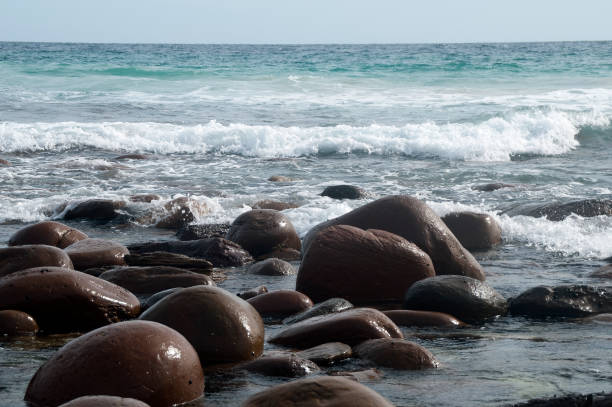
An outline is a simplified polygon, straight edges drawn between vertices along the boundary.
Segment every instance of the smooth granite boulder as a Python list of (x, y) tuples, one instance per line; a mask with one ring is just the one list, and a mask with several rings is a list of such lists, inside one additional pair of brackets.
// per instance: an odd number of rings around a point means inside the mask
[(277, 249), (287, 248), (300, 251), (301, 246), (301, 242), (293, 226), (287, 216), (280, 212), (273, 210), (252, 210), (242, 214), (234, 220), (226, 237), (227, 239), (237, 243), (249, 252), (253, 257), (257, 258), (265, 255)]
[(438, 362), (432, 354), (426, 349), (418, 344), (401, 339), (385, 339), (368, 340), (353, 348), (354, 354), (358, 357), (376, 364), (378, 366), (406, 370), (417, 370), (429, 368), (435, 368), (439, 366)]
[(130, 253), (125, 246), (109, 240), (88, 238), (74, 243), (64, 249), (69, 256), (75, 268), (81, 270), (105, 266), (126, 265), (124, 256)]
[(57, 267), (73, 269), (73, 264), (68, 255), (62, 250), (56, 247), (45, 245), (25, 245), (13, 247), (0, 248), (0, 278), (18, 271), (36, 267)]
[(58, 222), (50, 221), (44, 221), (31, 225), (27, 226), (19, 230), (10, 237), (9, 242), (9, 246), (15, 246), (39, 244), (44, 245), (54, 246), (62, 249), (76, 242), (84, 239), (88, 237), (85, 233)]
[(608, 287), (597, 287), (582, 285), (564, 285), (555, 287), (540, 286), (529, 289), (511, 300), (509, 310), (511, 314), (537, 318), (554, 317), (583, 317), (603, 313), (612, 313), (612, 289)]
[(258, 393), (246, 400), (242, 407), (267, 407), (271, 406), (304, 407), (316, 406), (327, 407), (394, 407), (391, 403), (377, 393), (365, 386), (347, 378), (335, 376), (319, 376), (311, 378), (306, 378), (275, 386)]
[(37, 333), (39, 328), (35, 320), (28, 314), (24, 312), (15, 310), (0, 310), (0, 336), (14, 336), (33, 335)]
[(491, 215), (466, 211), (467, 212), (452, 212), (443, 217), (442, 220), (448, 227), (463, 246), (469, 250), (487, 250), (501, 243), (502, 239), (502, 234), (501, 227)]
[(423, 202), (413, 197), (402, 195), (396, 195), (382, 198), (362, 206), (346, 214), (318, 225), (311, 229), (304, 238), (303, 247), (303, 253), (307, 253), (310, 246), (320, 231), (330, 226), (337, 225), (350, 225), (364, 230), (371, 229), (384, 230), (402, 237), (410, 242), (414, 243), (430, 257), (437, 275), (463, 275), (481, 280), (485, 279), (484, 271), (471, 254), (460, 243), (440, 218)]
[(403, 310), (390, 310), (382, 312), (391, 319), (396, 325), (401, 326), (432, 327), (447, 327), (449, 328), (463, 326), (464, 323), (452, 316), (446, 313), (427, 311)]
[(384, 303), (401, 303), (406, 290), (415, 282), (436, 275), (430, 257), (414, 244), (397, 235), (381, 230), (364, 230), (348, 225), (329, 226), (319, 231), (305, 253), (298, 272), (296, 283), (296, 290), (308, 295), (313, 301), (318, 302), (331, 298), (340, 297), (359, 305), (366, 305)]
[(242, 364), (237, 368), (267, 376), (290, 377), (299, 377), (314, 373), (320, 370), (318, 366), (313, 362), (307, 359), (302, 358), (294, 354), (273, 354), (275, 355), (264, 356), (249, 362)]
[(264, 341), (264, 325), (259, 313), (247, 302), (221, 288), (208, 286), (195, 286), (180, 290), (167, 296), (159, 301), (140, 316), (140, 320), (149, 320), (163, 323), (175, 329), (187, 338), (199, 354), (202, 364), (206, 366), (229, 363), (237, 363), (254, 359), (262, 354)]
[(283, 320), (283, 324), (291, 324), (308, 319), (312, 317), (336, 313), (353, 308), (353, 304), (342, 298), (332, 298), (314, 305), (313, 307), (303, 312), (288, 317)]
[(321, 195), (329, 197), (333, 199), (362, 199), (368, 196), (365, 190), (361, 188), (355, 186), (349, 185), (333, 185), (325, 188)]
[(406, 293), (404, 304), (404, 309), (442, 312), (451, 314), (463, 321), (470, 323), (481, 323), (490, 318), (505, 314), (507, 309), (507, 302), (501, 295), (486, 283), (469, 277), (449, 275), (447, 276), (437, 276), (422, 280), (411, 286)]
[(290, 326), (269, 339), (270, 343), (303, 349), (330, 342), (341, 342), (352, 346), (369, 339), (388, 338), (403, 338), (401, 331), (391, 320), (378, 310), (367, 308), (357, 308), (338, 313), (311, 318)]
[(31, 380), (26, 391), (25, 400), (37, 406), (55, 406), (85, 395), (105, 395), (136, 399), (146, 403), (153, 407), (165, 407), (190, 401), (202, 396), (204, 388), (204, 374), (197, 354), (189, 342), (176, 331), (164, 325), (148, 321), (127, 321), (100, 328), (70, 341), (41, 366)]
[(303, 312), (313, 306), (313, 302), (305, 295), (297, 291), (289, 290), (279, 290), (261, 294), (247, 300), (259, 313), (263, 317), (276, 317), (281, 318)]
[(277, 276), (282, 276), (296, 274), (296, 270), (291, 264), (286, 261), (276, 258), (269, 258), (262, 261), (255, 263), (248, 268), (248, 272), (252, 274), (260, 275)]
[(27, 312), (36, 320), (41, 329), (48, 333), (88, 330), (123, 320), (137, 317), (140, 311), (140, 301), (130, 292), (114, 284), (90, 275), (69, 269), (53, 267), (40, 267), (17, 272), (0, 279), (0, 309), (11, 309)]
[(125, 398), (113, 396), (83, 396), (63, 404), (59, 407), (150, 407), (147, 403), (131, 398)]

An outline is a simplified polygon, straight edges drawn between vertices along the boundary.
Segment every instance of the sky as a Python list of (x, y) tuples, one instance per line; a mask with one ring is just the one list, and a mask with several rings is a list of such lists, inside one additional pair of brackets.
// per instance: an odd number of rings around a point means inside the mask
[(408, 43), (612, 40), (612, 0), (602, 0), (369, 0), (104, 0), (0, 0), (0, 41), (92, 42), (135, 43)]

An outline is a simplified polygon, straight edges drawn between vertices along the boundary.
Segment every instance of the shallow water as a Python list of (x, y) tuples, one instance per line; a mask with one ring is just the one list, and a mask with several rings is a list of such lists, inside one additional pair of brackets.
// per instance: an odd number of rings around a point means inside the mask
[[(127, 204), (126, 214), (142, 214), (181, 194), (206, 203), (211, 211), (197, 218), (198, 223), (230, 222), (260, 199), (274, 199), (302, 205), (284, 212), (302, 236), (313, 226), (387, 194), (408, 194), (424, 200), (440, 215), (457, 210), (473, 210), (490, 213), (501, 223), (504, 241), (497, 249), (475, 255), (486, 270), (488, 282), (507, 298), (539, 284), (610, 284), (588, 276), (612, 254), (612, 216), (585, 218), (573, 215), (559, 222), (501, 213), (515, 205), (591, 198), (612, 199), (612, 42), (579, 43), (357, 46), (201, 46), (37, 44), (0, 43), (0, 156), (12, 164), (0, 167), (0, 245), (25, 224), (57, 216), (61, 204), (87, 198), (125, 199), (136, 193), (157, 193), (164, 199), (150, 204)], [(496, 405), (569, 392), (612, 391), (612, 345), (609, 325), (571, 321), (532, 321), (506, 317), (481, 327), (451, 331), (404, 330), (405, 334), (433, 352), (443, 365), (435, 371), (404, 372), (382, 369), (383, 380), (365, 383), (398, 405)], [(40, 339), (0, 342), (0, 405), (19, 406), (30, 377), (63, 341)], [(127, 243), (176, 238), (173, 232), (137, 224), (67, 222), (91, 235)], [(206, 405), (236, 405), (251, 394), (284, 380), (251, 375), (232, 380), (226, 388), (210, 377)], [(237, 269), (220, 286), (234, 292), (264, 284), (270, 289), (295, 288), (295, 277), (256, 277)], [(319, 195), (326, 186), (341, 183), (356, 184), (372, 194), (364, 201), (336, 201)], [(473, 191), (472, 186), (490, 182), (512, 183), (517, 187), (490, 192)], [(148, 160), (114, 160), (117, 155), (134, 152), (152, 155)], [(333, 370), (355, 370), (364, 367), (354, 360), (337, 365)], [(292, 182), (274, 183), (267, 180), (275, 174), (294, 178)], [(474, 338), (448, 337), (458, 331)], [(267, 326), (268, 337), (281, 327)]]

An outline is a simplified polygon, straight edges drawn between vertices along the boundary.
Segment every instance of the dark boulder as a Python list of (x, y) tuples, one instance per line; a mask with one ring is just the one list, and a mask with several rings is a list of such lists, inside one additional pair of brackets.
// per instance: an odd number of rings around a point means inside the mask
[(24, 312), (15, 310), (0, 310), (0, 336), (6, 335), (7, 336), (12, 336), (33, 335), (37, 333), (39, 328), (35, 320), (28, 314)]
[(448, 227), (463, 246), (469, 250), (488, 250), (502, 242), (502, 231), (500, 225), (491, 215), (472, 212), (454, 212), (441, 218)]
[(263, 200), (255, 203), (252, 207), (254, 209), (269, 209), (274, 210), (281, 211), (289, 209), (297, 208), (299, 205), (292, 203), (284, 202), (269, 200)]
[(74, 267), (79, 270), (107, 266), (125, 265), (124, 256), (130, 253), (125, 246), (118, 243), (102, 239), (87, 238), (74, 243), (65, 248), (65, 252), (69, 255)]
[(327, 300), (317, 304), (305, 311), (295, 315), (288, 317), (283, 320), (283, 324), (291, 324), (308, 319), (312, 317), (336, 313), (353, 308), (353, 304), (350, 302), (342, 298), (331, 298)]
[(439, 366), (438, 362), (432, 354), (426, 349), (418, 344), (401, 339), (377, 339), (366, 341), (354, 347), (353, 351), (356, 356), (374, 363), (378, 366), (406, 370), (417, 370), (429, 368), (435, 368)]
[(436, 275), (430, 257), (414, 244), (397, 235), (381, 230), (362, 230), (356, 227), (345, 225), (329, 226), (319, 231), (310, 244), (300, 265), (296, 283), (296, 290), (304, 293), (317, 302), (336, 297), (342, 297), (355, 304), (365, 305), (384, 303), (401, 303), (406, 291), (414, 282)]
[(252, 274), (260, 275), (275, 276), (284, 276), (289, 275), (296, 274), (296, 270), (291, 264), (286, 261), (275, 258), (268, 258), (268, 259), (258, 262), (252, 265), (248, 268), (248, 272)]
[(484, 184), (473, 186), (472, 189), (475, 190), (485, 192), (491, 192), (499, 189), (508, 188), (513, 188), (517, 186), (513, 184), (499, 183), (487, 183), (489, 184)]
[(343, 377), (325, 376), (319, 376), (289, 382), (269, 388), (250, 397), (242, 406), (247, 407), (292, 406), (365, 407), (392, 407), (393, 405), (377, 393), (363, 385)]
[(524, 215), (538, 218), (545, 217), (551, 221), (561, 221), (572, 214), (578, 215), (582, 217), (591, 217), (605, 215), (612, 216), (612, 199), (585, 199), (566, 203), (556, 202), (544, 204), (535, 204), (519, 205), (503, 212), (505, 214), (512, 216)]
[(612, 393), (608, 392), (609, 393), (599, 393), (583, 395), (579, 394), (568, 394), (560, 396), (556, 396), (549, 398), (543, 398), (533, 399), (526, 402), (512, 405), (515, 407), (608, 407), (612, 406)]
[(160, 291), (150, 296), (143, 301), (141, 301), (141, 308), (142, 312), (146, 311), (149, 308), (165, 297), (185, 287), (174, 287), (176, 288), (165, 289), (167, 290)]
[(365, 190), (361, 188), (355, 186), (349, 185), (333, 185), (325, 188), (321, 195), (329, 197), (333, 199), (362, 199), (368, 196)]
[(83, 396), (63, 404), (58, 407), (150, 407), (149, 405), (141, 401), (135, 399), (112, 396)]
[(556, 287), (540, 286), (529, 289), (511, 300), (509, 310), (511, 314), (537, 318), (554, 317), (581, 317), (612, 312), (612, 290), (608, 287), (597, 287), (582, 285), (565, 285)]
[(203, 274), (211, 274), (213, 269), (213, 264), (205, 259), (189, 257), (181, 254), (166, 252), (151, 252), (147, 253), (138, 253), (126, 255), (124, 259), (129, 266), (142, 267), (169, 267), (182, 269)]
[(507, 307), (507, 302), (501, 295), (486, 283), (469, 277), (449, 275), (450, 276), (437, 276), (422, 280), (412, 285), (406, 293), (404, 304), (405, 309), (441, 312), (451, 314), (468, 323), (480, 323), (495, 316), (505, 314)]
[(451, 315), (445, 313), (429, 311), (401, 310), (390, 310), (382, 312), (391, 319), (396, 325), (401, 326), (432, 327), (457, 327), (462, 326), (465, 324)]
[(17, 272), (0, 279), (0, 309), (10, 309), (24, 311), (31, 315), (45, 332), (72, 332), (80, 330), (88, 330), (138, 316), (140, 309), (139, 300), (130, 292), (112, 283), (77, 271), (55, 267), (41, 267)]
[(207, 366), (219, 364), (244, 362), (257, 358), (263, 352), (264, 336), (264, 325), (259, 313), (247, 302), (220, 288), (208, 286), (195, 286), (180, 290), (163, 298), (140, 316), (141, 320), (151, 320), (165, 324), (175, 329), (187, 338), (197, 351), (203, 364)]
[(40, 367), (30, 382), (25, 395), (25, 400), (35, 405), (46, 406), (55, 406), (85, 395), (105, 395), (136, 399), (147, 403), (152, 407), (165, 407), (190, 401), (202, 396), (204, 388), (204, 377), (202, 368), (197, 354), (189, 342), (179, 333), (164, 325), (147, 321), (128, 321), (100, 328), (74, 339), (59, 350)]
[(338, 225), (351, 225), (365, 230), (370, 229), (380, 229), (398, 235), (415, 244), (430, 256), (437, 275), (456, 274), (484, 280), (485, 276), (481, 267), (471, 254), (464, 248), (440, 218), (423, 202), (413, 197), (402, 195), (395, 195), (382, 198), (360, 207), (344, 215), (318, 225), (309, 231), (304, 240), (302, 252), (306, 253), (318, 233), (329, 226)]
[(74, 219), (83, 219), (101, 221), (107, 221), (115, 218), (120, 214), (117, 211), (125, 206), (125, 202), (119, 201), (114, 201), (106, 199), (93, 199), (75, 203), (68, 206), (63, 213), (62, 218), (67, 220)]
[(370, 308), (356, 308), (339, 313), (312, 318), (290, 326), (269, 339), (270, 343), (303, 349), (330, 342), (341, 342), (352, 346), (369, 339), (388, 338), (403, 338), (401, 331), (392, 321), (381, 312)]
[(141, 194), (137, 195), (129, 196), (129, 200), (132, 202), (146, 203), (150, 203), (155, 200), (159, 200), (162, 198), (161, 197), (155, 194)]
[(300, 250), (301, 246), (300, 240), (293, 226), (288, 218), (283, 213), (272, 210), (252, 210), (242, 214), (234, 220), (226, 237), (227, 239), (237, 243), (249, 252), (255, 258), (269, 253), (277, 249), (287, 248), (291, 249)]
[(305, 311), (313, 306), (311, 299), (299, 292), (291, 290), (279, 290), (261, 294), (247, 300), (259, 313), (263, 317), (276, 317), (281, 318)]
[(225, 238), (226, 235), (230, 228), (230, 224), (190, 224), (182, 227), (177, 231), (176, 235), (179, 240), (184, 241), (196, 240), (210, 238)]
[(54, 246), (62, 249), (76, 242), (84, 239), (88, 237), (85, 233), (58, 222), (48, 221), (45, 221), (24, 227), (12, 235), (9, 240), (9, 246), (31, 245), (36, 244)]
[(352, 357), (352, 349), (350, 346), (340, 342), (329, 342), (296, 353), (296, 355), (302, 358), (307, 359), (319, 365), (330, 365), (338, 361)]
[(62, 250), (56, 247), (45, 245), (25, 245), (5, 248), (0, 248), (0, 277), (2, 277), (21, 270), (37, 267), (52, 267), (73, 268), (72, 262), (67, 254)]
[(278, 355), (263, 356), (255, 360), (242, 364), (237, 368), (267, 376), (288, 377), (299, 377), (314, 373), (319, 371), (318, 366), (310, 360), (299, 357), (293, 354), (276, 354)]
[(289, 177), (283, 176), (272, 176), (268, 178), (268, 181), (273, 182), (290, 182), (294, 181), (294, 179)]
[(243, 300), (247, 300), (254, 297), (268, 292), (268, 288), (264, 285), (260, 286), (256, 287), (243, 292), (237, 294), (237, 296), (243, 299)]

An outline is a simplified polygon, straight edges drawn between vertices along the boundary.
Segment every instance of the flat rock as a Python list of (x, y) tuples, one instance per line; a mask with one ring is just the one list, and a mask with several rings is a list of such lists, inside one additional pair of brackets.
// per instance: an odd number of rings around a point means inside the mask
[(431, 353), (426, 349), (418, 344), (401, 339), (389, 339), (385, 338), (366, 341), (356, 346), (353, 350), (356, 356), (374, 363), (378, 366), (404, 370), (416, 370), (439, 367), (439, 363)]
[(281, 318), (305, 311), (313, 306), (311, 299), (307, 296), (299, 292), (292, 290), (279, 290), (261, 294), (247, 300), (259, 313), (263, 317), (276, 317)]
[(76, 242), (64, 249), (69, 256), (75, 268), (79, 270), (104, 266), (125, 265), (124, 255), (129, 254), (128, 248), (118, 243), (102, 239), (87, 238)]
[(56, 247), (45, 245), (24, 245), (5, 248), (0, 248), (0, 277), (2, 277), (18, 271), (35, 267), (41, 267), (45, 266), (66, 268), (73, 269), (73, 264), (68, 255), (62, 250)]
[(487, 184), (483, 184), (477, 185), (472, 187), (473, 190), (476, 190), (484, 192), (490, 192), (501, 189), (506, 188), (513, 188), (517, 186), (513, 184), (499, 183), (489, 183)]
[(9, 246), (32, 245), (36, 244), (54, 246), (62, 249), (76, 242), (84, 239), (88, 237), (85, 233), (58, 222), (50, 221), (44, 221), (31, 225), (27, 226), (19, 230), (9, 238)]
[(331, 365), (338, 361), (352, 357), (352, 349), (350, 346), (340, 342), (329, 342), (295, 353), (301, 358), (307, 359), (319, 365)]
[(448, 227), (463, 246), (469, 250), (487, 250), (492, 248), (502, 242), (502, 231), (500, 225), (491, 215), (466, 211), (464, 212), (452, 212), (443, 217), (442, 220)]
[(336, 313), (353, 308), (353, 304), (350, 302), (342, 298), (331, 298), (320, 303), (316, 304), (311, 308), (303, 312), (288, 317), (283, 320), (283, 324), (291, 324), (305, 320), (313, 317)]
[(226, 235), (230, 228), (230, 224), (222, 223), (224, 224), (192, 224), (183, 226), (177, 231), (176, 235), (179, 240), (183, 241), (196, 240), (208, 238), (225, 238)]
[(325, 188), (321, 195), (329, 197), (333, 199), (362, 199), (367, 197), (368, 195), (364, 189), (355, 186), (349, 185), (333, 185)]
[(33, 335), (38, 332), (38, 325), (34, 319), (28, 314), (24, 312), (15, 310), (0, 310), (0, 335), (12, 336)]
[(278, 354), (280, 355), (263, 356), (259, 358), (241, 365), (237, 368), (267, 376), (288, 377), (302, 377), (319, 371), (320, 370), (316, 364), (308, 359), (302, 358), (294, 354)]
[(383, 375), (381, 371), (377, 369), (373, 368), (369, 369), (357, 371), (343, 371), (331, 372), (330, 375), (335, 376), (341, 376), (357, 382), (365, 382), (380, 381)]
[(150, 252), (148, 253), (142, 253), (130, 254), (125, 256), (125, 261), (129, 266), (142, 267), (167, 267), (183, 269), (193, 272), (203, 274), (210, 274), (213, 268), (213, 264), (207, 260), (199, 258), (195, 258), (180, 254), (167, 252)]
[(465, 325), (465, 324), (454, 317), (446, 313), (427, 311), (405, 310), (390, 310), (382, 312), (391, 319), (396, 325), (401, 326), (432, 327), (442, 327), (446, 328), (459, 327)]
[(537, 318), (554, 317), (581, 317), (612, 312), (612, 289), (608, 287), (597, 287), (582, 285), (564, 285), (555, 287), (545, 286), (540, 286), (529, 289), (511, 300), (509, 310), (511, 314)]
[(113, 219), (119, 215), (117, 211), (125, 206), (125, 202), (105, 199), (92, 199), (84, 201), (70, 204), (64, 211), (62, 218), (67, 220), (74, 219), (83, 219), (101, 221), (107, 221)]
[(255, 263), (248, 268), (248, 272), (252, 274), (258, 275), (279, 276), (283, 276), (295, 274), (297, 272), (293, 266), (286, 261), (276, 258), (268, 258), (268, 259)]
[(59, 407), (150, 407), (149, 405), (141, 401), (135, 399), (112, 396), (83, 396), (63, 404)]
[(237, 296), (243, 299), (243, 300), (247, 300), (254, 297), (268, 292), (268, 288), (264, 285), (263, 285), (256, 287), (243, 292), (237, 294)]
[(573, 213), (582, 217), (591, 217), (605, 215), (612, 216), (612, 199), (587, 199), (568, 202), (554, 202), (543, 204), (522, 204), (504, 211), (503, 213), (512, 216), (516, 216), (521, 215), (539, 218), (544, 217), (551, 221), (562, 221)]

